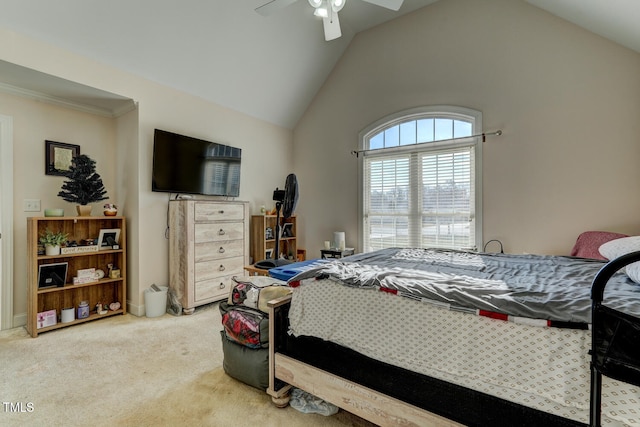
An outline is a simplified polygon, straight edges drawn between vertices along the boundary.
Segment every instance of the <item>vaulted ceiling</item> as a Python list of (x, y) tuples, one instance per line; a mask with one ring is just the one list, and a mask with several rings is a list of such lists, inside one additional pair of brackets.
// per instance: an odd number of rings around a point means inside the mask
[[(322, 21), (313, 16), (307, 0), (299, 0), (266, 18), (253, 10), (269, 0), (55, 0), (2, 0), (0, 18), (0, 27), (40, 40), (157, 82), (201, 97), (224, 106), (287, 128), (293, 128), (355, 35), (360, 32), (441, 0), (405, 0), (400, 10), (396, 12), (359, 0), (348, 0), (339, 15), (343, 37), (329, 42), (324, 41)], [(640, 52), (640, 0), (511, 0), (524, 1), (628, 47)], [(0, 83), (73, 100), (91, 89), (0, 62)], [(119, 100), (97, 90), (99, 102), (110, 104)]]

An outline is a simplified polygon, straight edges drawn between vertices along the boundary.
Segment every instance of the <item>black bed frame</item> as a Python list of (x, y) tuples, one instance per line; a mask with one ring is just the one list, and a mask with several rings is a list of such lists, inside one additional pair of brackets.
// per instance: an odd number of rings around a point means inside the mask
[[(547, 413), (444, 381), (416, 373), (372, 359), (347, 348), (313, 337), (295, 337), (288, 334), (289, 299), (274, 301), (270, 315), (271, 383), (268, 391), (274, 398), (284, 396), (290, 387), (284, 382), (277, 378), (273, 367), (276, 354), (285, 356), (406, 403), (415, 407), (468, 426), (486, 426), (503, 425), (529, 427), (560, 427), (587, 426), (582, 423)], [(640, 251), (621, 257), (604, 265), (594, 280), (592, 290), (593, 340), (592, 344), (590, 427), (600, 427), (601, 387), (602, 374), (640, 387), (640, 319), (611, 309), (602, 305), (603, 292), (607, 282), (616, 271), (633, 262), (640, 261)]]
[(592, 305), (591, 394), (590, 419), (590, 427), (601, 427), (601, 405), (602, 375), (640, 387), (640, 318), (603, 306), (604, 291), (607, 283), (614, 273), (626, 266), (634, 262), (640, 261), (640, 252), (632, 252), (609, 262), (599, 271), (594, 280), (591, 293)]

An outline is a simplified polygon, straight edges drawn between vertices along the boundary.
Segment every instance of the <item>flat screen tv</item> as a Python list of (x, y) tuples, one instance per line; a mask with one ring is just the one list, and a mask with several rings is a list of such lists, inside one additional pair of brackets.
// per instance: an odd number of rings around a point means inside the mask
[(152, 191), (161, 192), (238, 197), (239, 193), (240, 181), (241, 149), (161, 130), (155, 128), (154, 137), (152, 180)]

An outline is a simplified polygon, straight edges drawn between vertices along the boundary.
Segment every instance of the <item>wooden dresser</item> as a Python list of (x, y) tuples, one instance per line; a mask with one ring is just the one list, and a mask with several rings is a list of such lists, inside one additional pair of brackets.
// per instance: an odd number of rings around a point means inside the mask
[(233, 276), (244, 276), (243, 267), (249, 264), (249, 202), (234, 201), (175, 200), (169, 202), (169, 259), (170, 287), (175, 290), (185, 311), (190, 311), (198, 306), (226, 298), (229, 292)]

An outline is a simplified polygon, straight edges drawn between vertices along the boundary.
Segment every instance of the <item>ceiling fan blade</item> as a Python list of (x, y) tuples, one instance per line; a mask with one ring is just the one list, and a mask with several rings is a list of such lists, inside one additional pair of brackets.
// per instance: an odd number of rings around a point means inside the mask
[(323, 19), (325, 38), (326, 41), (330, 41), (341, 37), (341, 30), (338, 15), (339, 14), (334, 12), (329, 15), (332, 15)]
[(268, 16), (283, 8), (288, 6), (292, 4), (298, 0), (272, 0), (255, 9), (257, 13), (263, 16)]
[(404, 0), (363, 0), (363, 1), (392, 10), (396, 11), (399, 10), (402, 5)]

